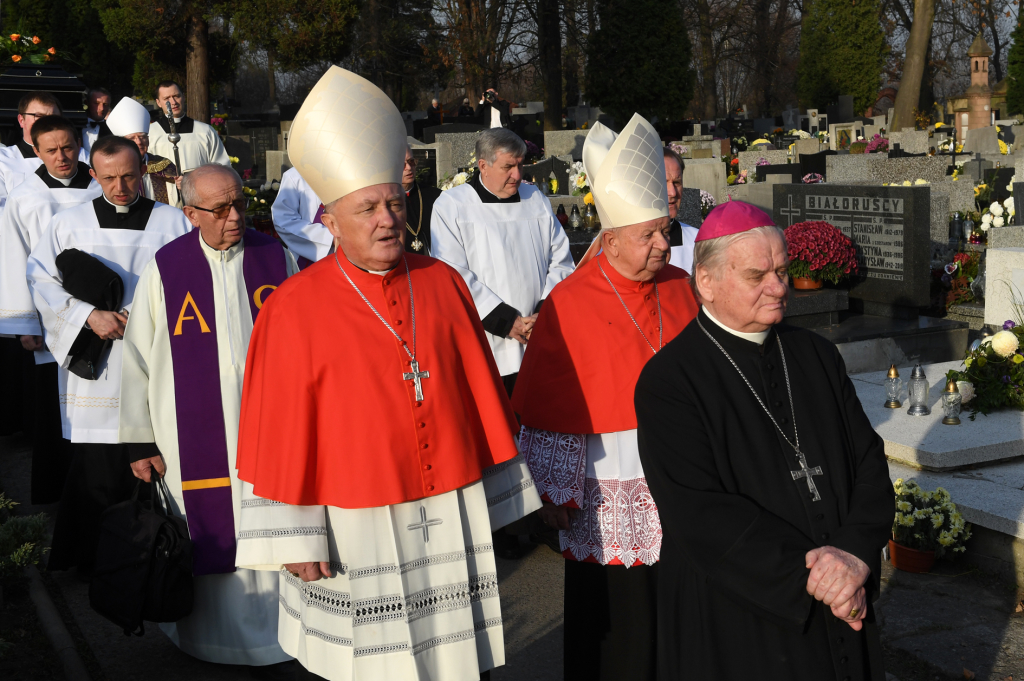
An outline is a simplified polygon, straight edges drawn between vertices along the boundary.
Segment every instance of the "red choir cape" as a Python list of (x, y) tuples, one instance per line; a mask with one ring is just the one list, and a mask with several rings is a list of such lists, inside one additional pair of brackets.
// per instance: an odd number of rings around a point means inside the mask
[[(402, 376), (412, 370), (407, 353), (343, 276), (334, 257), (328, 257), (285, 281), (267, 301), (256, 320), (249, 346), (241, 407), (237, 464), (239, 478), (253, 484), (256, 495), (294, 505), (328, 505), (345, 508), (379, 507), (442, 494), (480, 480), (483, 468), (514, 458), (518, 452), (513, 438), (518, 429), (471, 295), (462, 277), (448, 265), (429, 257), (406, 254), (415, 301), (416, 353), (420, 371), (430, 375), (422, 380), (423, 401), (416, 401), (414, 382)], [(341, 255), (341, 265), (371, 303), (412, 349), (412, 319), (405, 265), (401, 264), (382, 277), (360, 270)]]
[[(646, 362), (654, 355), (623, 306), (623, 301), (653, 347), (658, 348), (658, 304), (653, 282), (640, 283), (626, 279), (611, 266), (602, 252), (556, 286), (544, 303), (532, 332), (512, 396), (512, 403), (524, 426), (561, 433), (590, 434), (617, 432), (636, 429), (637, 423), (633, 401), (635, 385)], [(690, 289), (689, 278), (683, 270), (669, 264), (656, 275), (664, 328), (663, 341), (666, 345), (679, 334), (698, 313), (698, 305)], [(599, 269), (599, 263), (622, 297), (622, 303)]]

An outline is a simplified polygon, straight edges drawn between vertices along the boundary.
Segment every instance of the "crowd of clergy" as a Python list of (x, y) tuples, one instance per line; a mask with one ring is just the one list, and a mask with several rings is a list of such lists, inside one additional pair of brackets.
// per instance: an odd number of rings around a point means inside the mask
[(48, 92), (27, 93), (18, 107), (22, 138), (0, 151), (0, 352), (6, 377), (2, 400), (22, 403), (32, 441), (32, 504), (59, 503), (48, 567), (91, 579), (102, 512), (160, 479), (168, 486), (172, 513), (185, 520), (193, 547), (194, 605), (190, 616), (158, 626), (182, 652), (210, 663), (248, 666), (256, 679), (476, 681), (506, 663), (497, 559), (520, 556), (522, 534), (547, 534), (564, 559), (564, 678), (587, 680), (780, 679), (801, 681), (885, 679), (873, 602), (880, 593), (880, 553), (890, 533), (894, 499), (881, 444), (864, 413), (836, 347), (814, 333), (785, 325), (788, 257), (783, 233), (763, 211), (738, 201), (719, 205), (698, 229), (678, 222), (684, 163), (637, 114), (618, 133), (599, 123), (587, 135), (582, 157), (603, 228), (578, 263), (545, 194), (522, 178), (524, 140), (500, 125), (479, 133), (473, 179), (444, 193), (419, 183), (401, 115), (386, 94), (354, 73), (331, 66), (307, 97), (290, 128), (287, 171), (272, 210), (278, 239), (245, 227), (246, 196), (215, 129), (184, 114), (184, 92), (175, 82), (159, 84), (154, 114), (133, 99), (89, 91), (89, 124), (79, 132)]

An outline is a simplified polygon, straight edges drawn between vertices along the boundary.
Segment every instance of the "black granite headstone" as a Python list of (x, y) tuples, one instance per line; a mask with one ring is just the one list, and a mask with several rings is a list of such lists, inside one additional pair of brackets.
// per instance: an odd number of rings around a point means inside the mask
[(266, 170), (266, 152), (270, 150), (277, 150), (278, 144), (278, 129), (270, 127), (258, 127), (248, 129), (250, 137), (250, 142), (252, 149), (253, 159), (260, 172), (265, 174)]
[(792, 182), (799, 182), (801, 177), (799, 164), (788, 164), (761, 165), (756, 167), (756, 176), (758, 182), (764, 182), (767, 175), (788, 175)]
[(571, 193), (568, 186), (569, 182), (569, 164), (557, 158), (552, 157), (535, 164), (523, 166), (522, 173), (524, 178), (528, 178), (537, 183), (549, 179), (552, 172), (553, 172), (558, 183), (557, 194), (567, 194)]
[(998, 168), (988, 169), (984, 171), (985, 183), (992, 188), (991, 201), (997, 201), (1001, 203), (1012, 194), (1007, 188), (1015, 173), (1015, 168), (1011, 167), (1002, 167)]
[(800, 179), (811, 173), (816, 173), (820, 175), (827, 181), (827, 156), (834, 155), (838, 153), (833, 150), (826, 150), (813, 154), (799, 154)]
[(930, 232), (930, 188), (926, 186), (912, 187), (889, 187), (812, 184), (782, 184), (773, 186), (774, 220), (783, 228), (802, 221), (827, 221), (851, 238), (857, 250), (860, 273), (851, 281), (850, 297), (897, 308), (913, 308), (929, 305), (931, 237)]
[(826, 112), (829, 124), (838, 124), (852, 122), (854, 117), (853, 100), (853, 96), (839, 96), (837, 104), (828, 106)]

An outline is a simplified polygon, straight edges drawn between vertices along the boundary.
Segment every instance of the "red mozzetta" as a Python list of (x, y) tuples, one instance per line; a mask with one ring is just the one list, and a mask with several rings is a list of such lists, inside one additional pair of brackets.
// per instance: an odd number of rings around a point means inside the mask
[[(482, 469), (517, 456), (513, 435), (518, 429), (466, 283), (453, 268), (433, 258), (407, 254), (415, 304), (416, 356), (421, 372), (430, 372), (422, 381), (423, 401), (416, 400), (414, 381), (402, 379), (411, 370), (409, 356), (340, 272), (334, 257), (328, 257), (285, 281), (261, 310), (250, 341), (242, 400), (237, 463), (239, 478), (252, 483), (258, 496), (291, 504), (362, 508), (396, 504), (452, 491), (480, 479)], [(340, 256), (345, 271), (397, 333), (413, 347), (413, 323), (405, 265), (400, 264), (383, 277), (362, 271)]]
[[(531, 336), (511, 400), (524, 425), (553, 432), (579, 434), (608, 433), (636, 429), (637, 423), (633, 402), (635, 386), (642, 368), (654, 354), (623, 307), (623, 301), (652, 346), (658, 348), (658, 297), (664, 326), (662, 337), (665, 344), (674, 339), (699, 311), (686, 272), (669, 265), (657, 274), (658, 295), (652, 282), (643, 283), (629, 280), (616, 272), (603, 253), (588, 262), (555, 287), (544, 303)], [(622, 297), (622, 303), (599, 269), (599, 264)]]

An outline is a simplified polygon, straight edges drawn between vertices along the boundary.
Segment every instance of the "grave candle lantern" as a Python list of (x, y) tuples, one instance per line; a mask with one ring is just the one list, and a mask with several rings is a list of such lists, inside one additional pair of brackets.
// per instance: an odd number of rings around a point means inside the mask
[(580, 230), (583, 225), (583, 219), (580, 213), (578, 206), (574, 204), (571, 211), (569, 219), (569, 225), (572, 230)]
[(974, 221), (968, 216), (966, 220), (964, 220), (963, 225), (963, 239), (968, 242), (973, 234), (975, 225)]
[(943, 400), (942, 404), (943, 408), (944, 416), (942, 423), (946, 425), (960, 425), (959, 415), (961, 410), (962, 398), (955, 380), (950, 379), (947, 383), (946, 387), (943, 393)]
[(913, 416), (930, 414), (930, 408), (928, 404), (929, 386), (925, 373), (920, 363), (913, 369), (908, 388), (910, 406), (907, 413)]
[(885, 389), (888, 399), (884, 405), (887, 408), (895, 409), (901, 407), (902, 405), (899, 399), (903, 386), (903, 382), (899, 375), (897, 368), (892, 364), (888, 372), (885, 384)]

